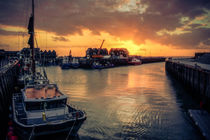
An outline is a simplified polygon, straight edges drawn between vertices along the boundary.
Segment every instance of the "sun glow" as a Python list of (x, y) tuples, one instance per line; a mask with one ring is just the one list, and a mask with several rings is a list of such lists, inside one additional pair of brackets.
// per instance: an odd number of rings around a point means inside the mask
[[(104, 42), (103, 48), (107, 48), (108, 50), (112, 48), (127, 48), (130, 55), (153, 56), (178, 56), (185, 55), (192, 56), (196, 50), (190, 50), (176, 49), (176, 46), (164, 45), (159, 44), (156, 42), (150, 40), (146, 40), (144, 44), (137, 44), (132, 40), (121, 39), (120, 37), (113, 36), (106, 32), (101, 32), (98, 34), (93, 34), (91, 30), (87, 29), (83, 29), (81, 34), (77, 34), (61, 36), (56, 34), (52, 32), (48, 32), (41, 30), (37, 30), (35, 35), (37, 42), (36, 47), (38, 47), (42, 50), (56, 50), (57, 54), (61, 56), (69, 54), (70, 48), (73, 56), (85, 56), (87, 48), (99, 48), (103, 39), (105, 39), (105, 44)], [(5, 47), (1, 45), (1, 49), (10, 50), (20, 50), (24, 47), (27, 47), (28, 37), (27, 31), (23, 27), (0, 25), (0, 29), (9, 32), (13, 32), (13, 35), (0, 35), (0, 43), (5, 45)]]

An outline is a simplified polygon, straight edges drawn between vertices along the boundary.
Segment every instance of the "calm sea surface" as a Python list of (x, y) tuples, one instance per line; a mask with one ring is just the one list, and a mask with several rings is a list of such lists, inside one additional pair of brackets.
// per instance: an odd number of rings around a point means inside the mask
[(176, 80), (172, 80), (172, 78), (165, 73), (164, 63), (155, 63), (151, 64), (146, 64), (138, 66), (121, 67), (99, 70), (89, 70), (77, 69), (61, 70), (60, 67), (55, 66), (46, 68), (48, 77), (52, 83), (57, 83), (61, 91), (69, 97), (69, 103), (74, 105), (87, 112), (87, 119), (79, 131), (79, 139), (139, 139), (172, 139), (183, 140), (201, 139), (200, 135), (187, 113), (187, 108), (197, 108), (196, 104), (191, 97)]

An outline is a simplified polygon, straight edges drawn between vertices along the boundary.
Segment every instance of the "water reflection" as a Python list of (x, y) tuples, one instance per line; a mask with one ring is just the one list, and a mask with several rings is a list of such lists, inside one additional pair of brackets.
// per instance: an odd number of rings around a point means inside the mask
[(79, 135), (81, 139), (123, 139), (121, 138), (130, 139), (199, 139), (200, 136), (187, 117), (186, 111), (181, 108), (187, 101), (180, 96), (176, 96), (184, 94), (185, 90), (177, 90), (177, 87), (172, 84), (171, 79), (165, 75), (164, 63), (155, 63), (153, 64), (149, 64), (132, 67), (122, 67), (100, 70), (62, 70), (58, 67), (48, 67), (47, 71), (49, 79), (57, 83), (60, 89), (69, 96), (69, 101), (87, 112), (88, 118), (80, 130)]

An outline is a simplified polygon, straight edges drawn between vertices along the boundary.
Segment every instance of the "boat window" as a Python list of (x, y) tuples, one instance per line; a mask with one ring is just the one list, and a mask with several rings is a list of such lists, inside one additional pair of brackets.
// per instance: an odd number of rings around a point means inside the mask
[(26, 110), (30, 111), (31, 110), (42, 110), (43, 108), (43, 106), (41, 102), (29, 102), (27, 103), (26, 104)]
[(65, 107), (66, 101), (67, 100), (55, 100), (57, 101), (53, 101), (47, 102), (46, 110), (47, 109), (56, 108), (61, 107)]
[(50, 109), (54, 108), (65, 107), (66, 103), (66, 99), (62, 99), (64, 100), (59, 100), (44, 102), (30, 102), (26, 103), (26, 110), (28, 111), (33, 110), (37, 110)]

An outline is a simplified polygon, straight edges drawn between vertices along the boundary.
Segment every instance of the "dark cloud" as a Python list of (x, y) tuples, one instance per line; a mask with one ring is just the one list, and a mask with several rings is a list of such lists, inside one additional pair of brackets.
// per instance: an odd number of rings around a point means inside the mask
[[(208, 43), (210, 39), (209, 32), (210, 34), (210, 28), (200, 28), (198, 29), (191, 30), (193, 31), (189, 33), (186, 33), (178, 35), (167, 35), (163, 36), (161, 42), (163, 42), (167, 44), (172, 44), (178, 46), (185, 46), (185, 48), (187, 48), (191, 49), (192, 47), (194, 48), (198, 48), (200, 44), (210, 45)], [(206, 46), (205, 50), (206, 49), (210, 49), (210, 46)]]
[[(210, 0), (172, 0), (168, 1), (164, 0), (141, 0), (133, 9), (132, 6), (124, 6), (130, 1), (128, 0), (71, 0), (36, 0), (36, 28), (56, 33), (60, 37), (52, 38), (55, 40), (65, 41), (65, 38), (61, 37), (68, 34), (82, 34), (82, 29), (86, 28), (91, 30), (93, 34), (98, 34), (102, 31), (107, 32), (114, 36), (118, 36), (122, 39), (131, 39), (139, 44), (148, 39), (156, 41), (163, 44), (168, 44), (177, 45), (183, 48), (196, 48), (201, 43), (209, 39), (207, 36), (209, 29), (202, 28), (202, 24), (189, 25), (192, 27), (187, 29), (189, 32), (183, 34), (167, 35), (161, 36), (157, 35), (157, 32), (164, 29), (169, 31), (173, 31), (184, 26), (179, 20), (183, 17), (189, 17), (189, 22), (193, 20), (197, 17), (206, 14), (208, 10), (210, 10)], [(27, 27), (27, 20), (30, 13), (30, 6), (31, 4), (29, 0), (0, 0), (0, 24), (15, 25)], [(118, 9), (123, 6), (129, 9), (126, 10)], [(146, 6), (145, 11), (142, 7)]]
[(53, 41), (65, 41), (63, 42), (69, 41), (69, 40), (62, 36), (54, 36), (56, 37), (52, 37)]
[(179, 14), (191, 17), (191, 18), (195, 18), (194, 17), (202, 14), (205, 13), (204, 7), (205, 9), (209, 9), (210, 7), (210, 1), (208, 0), (167, 0), (169, 1), (161, 0), (156, 1), (152, 0), (141, 0), (143, 4), (144, 3), (147, 3), (145, 4), (149, 5), (148, 12), (153, 13), (157, 12), (161, 14), (159, 15), (166, 16), (171, 15), (175, 15)]
[[(206, 39), (208, 40), (203, 41), (203, 44), (208, 45), (210, 45), (210, 38)], [(210, 47), (209, 48), (210, 50)]]

